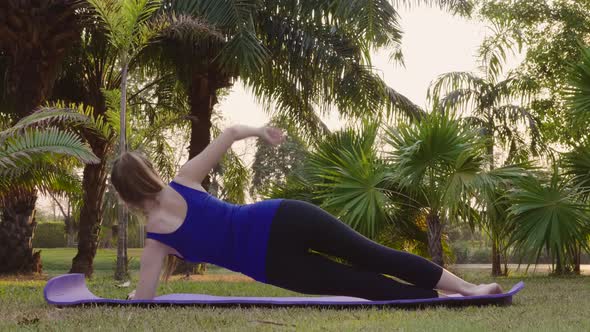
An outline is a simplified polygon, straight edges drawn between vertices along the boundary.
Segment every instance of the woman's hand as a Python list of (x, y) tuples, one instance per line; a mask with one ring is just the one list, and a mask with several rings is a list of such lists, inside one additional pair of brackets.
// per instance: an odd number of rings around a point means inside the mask
[[(254, 127), (243, 125), (235, 125), (225, 129), (222, 134), (217, 137), (202, 151), (196, 156), (189, 160), (180, 170), (174, 180), (180, 180), (180, 183), (201, 183), (214, 167), (222, 160), (223, 156), (235, 141), (251, 137), (258, 137), (273, 145), (279, 145), (284, 139), (284, 135), (281, 129), (269, 127)], [(142, 290), (139, 295), (143, 295)]]
[(278, 145), (284, 141), (285, 137), (285, 136), (282, 130), (278, 128), (272, 127), (261, 127), (260, 129), (261, 133), (260, 134), (260, 138), (264, 139), (266, 142), (272, 145)]

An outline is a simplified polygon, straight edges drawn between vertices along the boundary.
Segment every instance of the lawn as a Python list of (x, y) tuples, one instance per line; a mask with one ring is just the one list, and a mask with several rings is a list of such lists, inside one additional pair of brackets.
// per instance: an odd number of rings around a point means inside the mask
[[(513, 306), (506, 307), (472, 307), (461, 309), (451, 309), (439, 308), (413, 311), (368, 309), (358, 310), (281, 309), (261, 309), (169, 308), (88, 307), (59, 309), (46, 305), (41, 294), (47, 277), (67, 272), (74, 253), (73, 249), (44, 249), (42, 255), (47, 276), (36, 278), (4, 277), (0, 279), (0, 331), (24, 330), (75, 331), (94, 329), (110, 331), (129, 330), (133, 331), (212, 330), (322, 330), (343, 331), (355, 330), (482, 331), (533, 330), (554, 331), (559, 330), (590, 331), (590, 277), (548, 277), (543, 275), (527, 276), (517, 275), (496, 279), (505, 289), (520, 280), (525, 280), (526, 288), (515, 297)], [(160, 286), (159, 293), (178, 292), (190, 292), (220, 295), (285, 296), (294, 294), (271, 286), (234, 278), (238, 281), (188, 281), (176, 280)], [(88, 282), (91, 290), (101, 296), (123, 298), (129, 290), (118, 288), (112, 278), (116, 250), (100, 250), (95, 261), (96, 277)], [(493, 280), (486, 271), (470, 269), (455, 271), (473, 282), (488, 282)], [(131, 265), (136, 281), (139, 250), (130, 250)], [(211, 269), (209, 273), (217, 276), (236, 275), (221, 269)]]

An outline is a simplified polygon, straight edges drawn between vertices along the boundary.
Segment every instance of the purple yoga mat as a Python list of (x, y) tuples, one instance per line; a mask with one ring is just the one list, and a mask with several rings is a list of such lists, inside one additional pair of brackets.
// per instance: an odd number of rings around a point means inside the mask
[(44, 297), (49, 304), (59, 306), (70, 306), (96, 304), (107, 305), (151, 305), (210, 306), (227, 307), (231, 306), (250, 307), (323, 307), (342, 308), (365, 307), (383, 307), (416, 308), (428, 306), (441, 306), (504, 305), (512, 304), (512, 297), (524, 287), (524, 282), (518, 282), (508, 293), (482, 296), (473, 296), (453, 298), (441, 298), (406, 300), (372, 301), (358, 298), (338, 296), (306, 297), (244, 297), (216, 296), (197, 294), (170, 294), (157, 297), (151, 300), (125, 300), (101, 298), (96, 296), (86, 287), (84, 274), (67, 274), (50, 279), (44, 289)]

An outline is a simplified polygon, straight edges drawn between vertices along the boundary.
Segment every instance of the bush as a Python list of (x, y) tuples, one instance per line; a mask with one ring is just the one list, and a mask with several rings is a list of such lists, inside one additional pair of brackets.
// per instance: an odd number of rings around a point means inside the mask
[(63, 222), (43, 222), (38, 224), (37, 225), (34, 234), (32, 242), (33, 248), (62, 248), (67, 246), (67, 243), (65, 231), (65, 227)]

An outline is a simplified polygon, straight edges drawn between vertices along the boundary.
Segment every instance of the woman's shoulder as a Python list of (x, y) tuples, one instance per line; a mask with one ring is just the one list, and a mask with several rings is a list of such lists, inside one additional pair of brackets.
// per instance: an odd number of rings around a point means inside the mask
[(204, 192), (207, 192), (199, 182), (180, 176), (176, 176), (171, 182), (172, 183), (180, 184), (180, 185), (196, 190)]

